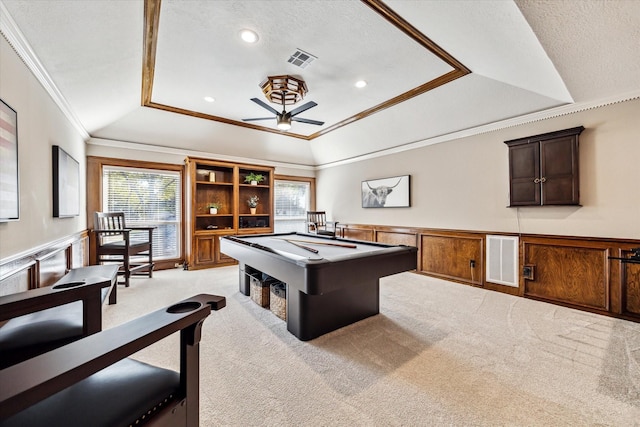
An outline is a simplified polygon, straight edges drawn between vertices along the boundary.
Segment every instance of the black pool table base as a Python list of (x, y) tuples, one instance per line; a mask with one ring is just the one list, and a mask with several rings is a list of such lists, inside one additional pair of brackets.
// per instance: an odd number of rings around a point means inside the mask
[[(311, 340), (327, 333), (341, 328), (379, 313), (379, 279), (363, 279), (349, 282), (348, 286), (320, 295), (309, 295), (288, 285), (286, 294), (287, 304), (287, 330), (299, 339), (305, 341)], [(239, 291), (246, 296), (250, 296), (250, 287), (248, 277), (244, 272), (248, 270), (257, 270), (241, 263), (239, 272), (240, 280)]]
[[(240, 292), (250, 296), (250, 281), (245, 273), (262, 272), (285, 283), (287, 290), (287, 330), (300, 340), (307, 341), (379, 313), (379, 278), (415, 269), (417, 262), (417, 248), (413, 246), (394, 245), (345, 239), (338, 239), (299, 233), (282, 233), (261, 235), (223, 236), (220, 240), (221, 252), (239, 261), (240, 270)], [(314, 247), (313, 256), (308, 249), (298, 247), (291, 238)]]

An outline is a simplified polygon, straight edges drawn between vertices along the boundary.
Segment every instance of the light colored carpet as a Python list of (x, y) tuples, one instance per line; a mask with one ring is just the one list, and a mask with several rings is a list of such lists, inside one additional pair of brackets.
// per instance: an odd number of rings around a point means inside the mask
[[(640, 426), (640, 328), (639, 324), (408, 273), (381, 279), (381, 314), (304, 343), (287, 332), (285, 322), (238, 292), (238, 270), (236, 266), (196, 271), (169, 270), (156, 272), (153, 279), (135, 278), (130, 288), (119, 288), (118, 305), (105, 307), (105, 329), (201, 292), (227, 296), (227, 308), (213, 313), (204, 324), (201, 346), (201, 426), (593, 426)], [(178, 370), (177, 334), (135, 355), (141, 360)]]

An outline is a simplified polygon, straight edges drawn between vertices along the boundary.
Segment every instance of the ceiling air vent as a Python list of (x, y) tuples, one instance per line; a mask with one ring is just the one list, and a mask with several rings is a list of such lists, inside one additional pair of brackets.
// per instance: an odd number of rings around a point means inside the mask
[(318, 58), (311, 54), (300, 49), (298, 49), (289, 57), (288, 62), (294, 65), (304, 69), (312, 62)]

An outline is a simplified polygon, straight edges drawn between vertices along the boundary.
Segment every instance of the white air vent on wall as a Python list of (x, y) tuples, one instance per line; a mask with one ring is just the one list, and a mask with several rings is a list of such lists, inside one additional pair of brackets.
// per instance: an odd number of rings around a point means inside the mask
[(486, 280), (489, 282), (511, 286), (518, 287), (518, 237), (512, 236), (486, 235), (486, 247), (487, 259)]

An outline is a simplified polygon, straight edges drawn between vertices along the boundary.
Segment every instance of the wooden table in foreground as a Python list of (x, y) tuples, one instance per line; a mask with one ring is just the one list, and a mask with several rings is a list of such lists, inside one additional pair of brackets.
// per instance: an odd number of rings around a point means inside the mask
[[(379, 313), (379, 278), (386, 276), (415, 269), (417, 265), (417, 248), (410, 246), (398, 246), (296, 233), (235, 236), (226, 236), (221, 239), (221, 251), (237, 260), (240, 265), (240, 292), (249, 296), (249, 281), (245, 273), (247, 266), (276, 278), (287, 284), (287, 330), (301, 340), (306, 341)], [(300, 245), (313, 249), (313, 251), (300, 247)]]

